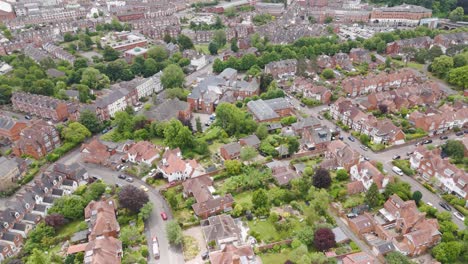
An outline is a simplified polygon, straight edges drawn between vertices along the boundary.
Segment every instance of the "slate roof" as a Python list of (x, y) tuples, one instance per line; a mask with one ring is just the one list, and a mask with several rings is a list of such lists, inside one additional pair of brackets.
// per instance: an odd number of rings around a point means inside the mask
[(216, 241), (228, 239), (232, 239), (233, 241), (240, 240), (241, 235), (241, 231), (235, 222), (233, 218), (229, 215), (221, 214), (223, 215), (212, 216), (207, 219), (208, 225), (202, 227), (202, 231), (206, 241), (208, 242), (212, 241)]
[(252, 101), (248, 101), (247, 106), (250, 111), (256, 118), (259, 121), (272, 119), (279, 118), (279, 116), (264, 100), (260, 99), (261, 100)]
[(172, 99), (170, 99), (165, 101), (149, 112), (145, 113), (145, 115), (147, 115), (152, 119), (154, 119), (158, 121), (167, 121), (173, 118), (178, 118), (179, 111), (185, 111), (189, 109), (189, 104), (176, 98)]

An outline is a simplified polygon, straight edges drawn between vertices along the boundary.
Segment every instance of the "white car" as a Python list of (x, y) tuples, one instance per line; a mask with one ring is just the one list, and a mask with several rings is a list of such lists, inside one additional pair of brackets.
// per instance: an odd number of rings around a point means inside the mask
[(464, 217), (460, 212), (456, 211), (453, 213), (455, 217), (462, 221), (466, 220), (465, 219), (465, 215)]
[(432, 203), (428, 202), (426, 204), (434, 208), (436, 208)]
[(146, 186), (142, 185), (141, 184), (140, 189), (144, 191), (144, 192), (148, 192), (148, 190), (149, 190)]

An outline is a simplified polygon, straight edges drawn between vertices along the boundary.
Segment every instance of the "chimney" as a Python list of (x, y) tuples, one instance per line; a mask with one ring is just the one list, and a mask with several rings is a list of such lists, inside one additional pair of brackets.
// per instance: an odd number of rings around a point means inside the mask
[(240, 257), (238, 255), (234, 255), (232, 258), (232, 263), (235, 264), (240, 264), (241, 262), (240, 261)]
[(105, 227), (104, 231), (103, 232), (103, 236), (107, 238), (107, 237), (111, 237), (112, 236), (111, 232), (112, 234), (112, 229), (109, 221), (107, 221)]

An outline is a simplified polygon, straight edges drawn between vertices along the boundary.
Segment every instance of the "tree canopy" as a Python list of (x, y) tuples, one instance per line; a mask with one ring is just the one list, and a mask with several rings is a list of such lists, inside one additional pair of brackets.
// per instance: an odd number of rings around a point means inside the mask
[(182, 69), (179, 65), (173, 64), (171, 64), (165, 68), (161, 77), (161, 82), (162, 84), (165, 89), (172, 88), (179, 88), (183, 87), (185, 80), (185, 75)]

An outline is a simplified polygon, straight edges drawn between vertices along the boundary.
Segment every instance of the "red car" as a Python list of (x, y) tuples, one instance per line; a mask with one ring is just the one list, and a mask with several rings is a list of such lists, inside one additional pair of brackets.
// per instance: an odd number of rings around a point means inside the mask
[(161, 212), (161, 216), (164, 221), (167, 220), (167, 216), (165, 212)]

